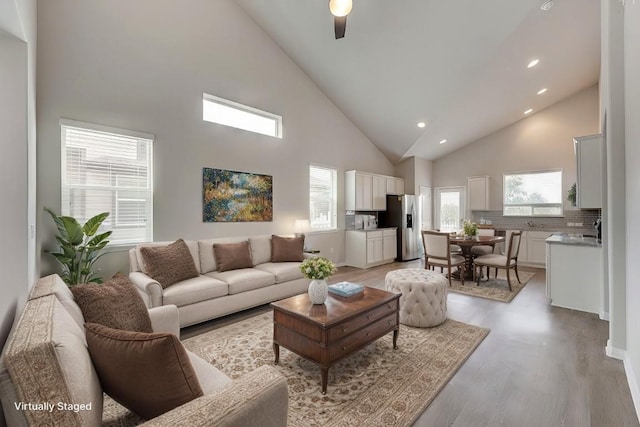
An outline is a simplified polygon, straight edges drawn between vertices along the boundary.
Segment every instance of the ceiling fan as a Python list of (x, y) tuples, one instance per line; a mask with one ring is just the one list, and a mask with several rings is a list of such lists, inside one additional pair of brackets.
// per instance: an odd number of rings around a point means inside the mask
[(334, 17), (334, 23), (335, 39), (339, 39), (344, 37), (346, 29), (346, 25), (347, 15), (351, 12), (352, 8), (352, 0), (329, 0), (329, 7), (330, 11)]

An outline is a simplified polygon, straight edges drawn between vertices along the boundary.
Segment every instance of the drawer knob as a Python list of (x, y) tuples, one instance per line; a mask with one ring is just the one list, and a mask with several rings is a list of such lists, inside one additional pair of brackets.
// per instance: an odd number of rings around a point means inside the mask
[(371, 315), (369, 315), (368, 314), (367, 319), (371, 319)]
[(346, 346), (342, 346), (342, 349), (343, 351), (346, 350)]
[(366, 336), (370, 336), (370, 332), (368, 332), (367, 331)]
[(392, 307), (392, 305), (390, 304), (388, 304), (388, 308), (391, 309)]
[(342, 333), (344, 333), (348, 330), (345, 328), (344, 328), (342, 329)]
[(390, 320), (388, 320), (388, 324), (391, 325), (392, 323), (392, 321)]

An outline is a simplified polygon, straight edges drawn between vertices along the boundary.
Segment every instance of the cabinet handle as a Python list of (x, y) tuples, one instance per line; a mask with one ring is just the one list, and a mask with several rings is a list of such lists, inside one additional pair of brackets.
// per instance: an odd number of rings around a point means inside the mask
[(346, 350), (346, 346), (342, 346), (342, 349), (343, 351)]
[(346, 333), (347, 329), (345, 328), (343, 328), (342, 331), (342, 333)]
[(392, 321), (390, 320), (388, 320), (388, 324), (391, 325), (392, 323)]
[(390, 305), (389, 303), (388, 308), (391, 309), (392, 307), (391, 303)]
[(367, 315), (367, 319), (371, 319), (371, 315)]
[(367, 331), (366, 336), (370, 336), (370, 332), (368, 332)]

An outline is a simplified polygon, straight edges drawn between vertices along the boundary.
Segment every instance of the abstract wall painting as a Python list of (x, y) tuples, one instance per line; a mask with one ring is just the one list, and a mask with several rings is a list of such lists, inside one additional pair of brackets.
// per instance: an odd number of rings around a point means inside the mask
[(272, 198), (272, 176), (209, 168), (203, 168), (203, 222), (263, 222), (272, 221), (273, 217)]

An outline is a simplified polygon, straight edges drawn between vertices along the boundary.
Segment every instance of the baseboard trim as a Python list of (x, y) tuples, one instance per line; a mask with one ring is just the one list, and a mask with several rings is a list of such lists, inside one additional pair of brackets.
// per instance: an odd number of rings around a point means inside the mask
[(630, 389), (631, 394), (634, 405), (638, 419), (640, 420), (640, 386), (638, 382), (638, 378), (635, 373), (632, 365), (627, 355), (624, 359), (624, 363), (625, 371)]
[(611, 340), (609, 339), (605, 348), (606, 355), (609, 357), (624, 361), (626, 356), (626, 351), (622, 349), (616, 348), (611, 345)]
[(609, 313), (607, 312), (600, 312), (599, 314), (599, 318), (602, 320), (608, 321), (610, 320)]
[(335, 263), (335, 266), (338, 267), (342, 267), (346, 266), (346, 262), (338, 262), (340, 263)]

